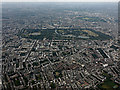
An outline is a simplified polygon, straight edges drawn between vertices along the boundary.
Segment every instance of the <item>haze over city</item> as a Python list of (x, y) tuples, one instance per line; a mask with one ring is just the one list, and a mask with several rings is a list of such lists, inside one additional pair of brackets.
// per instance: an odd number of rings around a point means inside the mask
[(120, 0), (2, 0), (2, 2), (118, 2)]
[(120, 46), (118, 44), (118, 2), (114, 0), (107, 0), (103, 2), (103, 0), (94, 0), (90, 2), (92, 0), (84, 0), (84, 2), (78, 2), (78, 0), (66, 0), (66, 2), (63, 0), (31, 0), (23, 0), (25, 1), (19, 0), (4, 0), (5, 3), (2, 4), (2, 63), (0, 63), (2, 67), (2, 74), (0, 74), (2, 81), (0, 79), (0, 86), (2, 84), (2, 90), (57, 90), (61, 89), (74, 90), (119, 90), (120, 86), (120, 65), (119, 54), (118, 54)]

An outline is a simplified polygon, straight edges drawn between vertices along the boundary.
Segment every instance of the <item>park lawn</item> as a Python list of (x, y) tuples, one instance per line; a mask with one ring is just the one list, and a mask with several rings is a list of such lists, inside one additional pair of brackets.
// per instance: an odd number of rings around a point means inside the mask
[(100, 86), (103, 88), (107, 90), (113, 90), (113, 87), (117, 85), (116, 83), (109, 79), (104, 80), (106, 81)]

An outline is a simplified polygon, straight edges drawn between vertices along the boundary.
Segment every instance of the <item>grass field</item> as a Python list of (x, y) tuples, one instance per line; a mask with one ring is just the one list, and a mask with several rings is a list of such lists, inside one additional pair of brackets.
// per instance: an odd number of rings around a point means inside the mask
[(96, 37), (99, 36), (99, 35), (89, 30), (81, 30), (84, 32), (88, 33), (88, 35)]
[(115, 90), (113, 89), (118, 88), (118, 84), (117, 84), (111, 80), (110, 79), (106, 79), (105, 82), (100, 86), (104, 89), (109, 90)]
[(103, 72), (103, 76), (107, 77), (106, 78), (106, 79), (102, 84), (98, 85), (98, 88), (102, 89), (100, 90), (120, 90), (120, 89), (119, 89), (120, 85), (109, 79), (112, 77), (112, 76), (105, 72)]

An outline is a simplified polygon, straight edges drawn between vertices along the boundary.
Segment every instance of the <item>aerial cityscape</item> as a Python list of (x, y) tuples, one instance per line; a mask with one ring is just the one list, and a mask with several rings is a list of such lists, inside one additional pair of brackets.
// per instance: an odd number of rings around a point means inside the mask
[(69, 2), (63, 3), (61, 2), (57, 3), (53, 2), (49, 3), (29, 3), (3, 3), (2, 8), (2, 90), (50, 90), (48, 89), (57, 90), (61, 89), (64, 90), (96, 90), (120, 90), (120, 61), (118, 51), (119, 53), (118, 36), (118, 3), (87, 3), (67, 3)]

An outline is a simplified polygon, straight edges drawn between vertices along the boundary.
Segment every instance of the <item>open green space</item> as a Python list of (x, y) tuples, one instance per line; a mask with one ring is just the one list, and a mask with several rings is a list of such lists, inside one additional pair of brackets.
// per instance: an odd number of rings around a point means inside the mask
[(20, 35), (24, 38), (36, 39), (43, 40), (45, 38), (51, 40), (53, 39), (58, 40), (69, 40), (74, 39), (79, 40), (77, 39), (89, 40), (87, 39), (96, 40), (101, 40), (112, 39), (112, 37), (103, 33), (96, 31), (92, 29), (86, 28), (81, 28), (79, 29), (57, 29), (59, 30), (53, 29), (43, 29), (45, 30), (37, 29), (23, 29), (20, 33)]
[(105, 22), (107, 21), (99, 17), (93, 17), (85, 16), (81, 16), (76, 18), (77, 19), (79, 19), (84, 21), (95, 22)]
[(101, 90), (105, 89), (106, 90), (117, 90), (120, 86), (120, 85), (119, 85), (113, 81), (108, 78), (102, 83), (102, 84), (98, 86)]
[(102, 84), (98, 85), (98, 88), (101, 90), (119, 90), (120, 86), (120, 85), (111, 80), (112, 76), (106, 72), (105, 71), (101, 74), (105, 77), (106, 77), (106, 79)]

